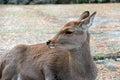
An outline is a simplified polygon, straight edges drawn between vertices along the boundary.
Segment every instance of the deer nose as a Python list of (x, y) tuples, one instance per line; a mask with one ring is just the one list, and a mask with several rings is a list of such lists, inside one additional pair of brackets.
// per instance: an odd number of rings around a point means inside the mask
[(51, 40), (48, 40), (46, 43), (48, 46), (51, 42)]

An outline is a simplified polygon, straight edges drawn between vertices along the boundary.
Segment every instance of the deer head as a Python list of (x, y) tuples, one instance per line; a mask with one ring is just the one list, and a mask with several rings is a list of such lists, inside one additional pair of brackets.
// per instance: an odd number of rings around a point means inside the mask
[(89, 11), (86, 11), (82, 13), (80, 17), (81, 18), (75, 21), (71, 21), (65, 24), (63, 28), (50, 40), (47, 42), (47, 45), (51, 48), (55, 48), (68, 49), (66, 50), (70, 49), (77, 48), (81, 47), (83, 43), (87, 40), (88, 36), (88, 28), (92, 25), (94, 17), (96, 13), (95, 11), (94, 13), (90, 15)]

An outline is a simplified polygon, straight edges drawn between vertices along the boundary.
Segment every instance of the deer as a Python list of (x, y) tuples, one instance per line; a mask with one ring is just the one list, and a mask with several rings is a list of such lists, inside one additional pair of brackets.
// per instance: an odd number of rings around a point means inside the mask
[(20, 53), (18, 54), (19, 56), (18, 68), (19, 76), (19, 80), (95, 80), (97, 75), (97, 69), (94, 62), (90, 52), (90, 43), (89, 45), (90, 39), (90, 35), (88, 30), (91, 25), (92, 25), (96, 12), (95, 12), (90, 15), (89, 11), (86, 11), (81, 14), (80, 19), (73, 21), (67, 22), (60, 30), (56, 35), (45, 43), (36, 44), (32, 45), (23, 45), (19, 46)]
[(9, 51), (5, 53), (5, 52), (0, 53), (0, 80), (17, 80), (17, 64), (18, 60), (17, 62), (18, 58), (17, 60), (17, 55), (15, 51), (13, 50), (15, 49), (13, 49)]
[[(90, 34), (88, 29), (90, 28), (93, 22), (96, 12), (93, 12), (91, 15), (89, 11), (84, 11), (86, 12), (83, 12), (78, 20), (70, 21), (68, 22), (60, 29), (56, 35), (45, 43), (34, 44), (30, 45), (23, 45), (25, 44), (15, 46), (9, 53), (10, 54), (15, 57), (11, 63), (10, 67), (7, 68), (9, 69), (13, 69), (11, 68), (14, 67), (14, 72), (11, 71), (11, 73), (15, 73), (12, 75), (10, 75), (10, 72), (8, 74), (6, 69), (4, 73), (7, 73), (11, 78), (12, 79), (8, 78), (2, 79), (3, 80), (12, 80), (15, 75), (17, 75), (17, 80), (95, 80), (97, 75), (97, 69), (90, 52)], [(4, 76), (6, 75), (4, 74), (3, 74)]]

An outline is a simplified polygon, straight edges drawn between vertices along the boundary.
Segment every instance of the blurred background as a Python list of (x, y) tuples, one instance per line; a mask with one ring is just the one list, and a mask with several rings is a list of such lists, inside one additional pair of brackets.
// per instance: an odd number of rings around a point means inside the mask
[(76, 4), (83, 3), (113, 3), (120, 2), (120, 0), (0, 0), (0, 3), (3, 4), (75, 4), (78, 3)]
[(21, 44), (34, 44), (46, 42), (48, 39), (52, 38), (63, 25), (67, 22), (73, 20), (77, 20), (80, 16), (81, 13), (85, 11), (90, 11), (90, 13), (94, 12), (95, 10), (97, 13), (94, 22), (89, 32), (91, 33), (90, 46), (91, 44), (91, 52), (97, 65), (98, 69), (98, 76), (97, 80), (120, 80), (120, 4), (120, 0), (0, 0), (0, 49), (0, 53), (4, 53), (6, 52), (16, 45)]

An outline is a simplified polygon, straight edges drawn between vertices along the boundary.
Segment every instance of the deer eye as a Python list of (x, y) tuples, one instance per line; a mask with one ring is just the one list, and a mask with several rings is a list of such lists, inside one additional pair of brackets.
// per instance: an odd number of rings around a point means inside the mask
[(67, 31), (64, 33), (68, 35), (74, 33), (71, 31)]

